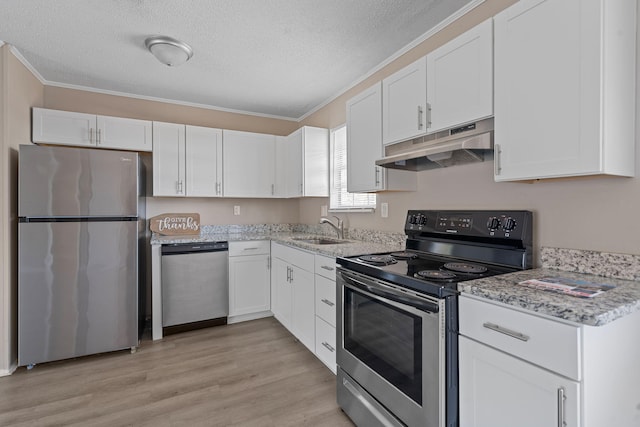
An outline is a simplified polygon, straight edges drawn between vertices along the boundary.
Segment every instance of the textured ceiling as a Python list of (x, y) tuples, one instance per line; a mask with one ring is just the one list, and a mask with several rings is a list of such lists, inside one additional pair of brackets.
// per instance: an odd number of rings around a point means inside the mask
[[(76, 86), (164, 99), (256, 114), (298, 119), (337, 95), (440, 22), (474, 0), (55, 0), (1, 0), (0, 5), (0, 40), (14, 46), (48, 84)], [(165, 35), (179, 39), (191, 45), (195, 53), (190, 61), (178, 67), (168, 67), (159, 63), (144, 47), (144, 40), (151, 35)]]

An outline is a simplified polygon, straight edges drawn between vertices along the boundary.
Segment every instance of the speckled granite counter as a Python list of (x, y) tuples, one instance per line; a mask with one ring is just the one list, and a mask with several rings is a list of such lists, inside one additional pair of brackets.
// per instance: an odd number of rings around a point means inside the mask
[(353, 229), (347, 230), (347, 236), (346, 243), (321, 245), (307, 243), (296, 239), (317, 237), (318, 236), (335, 238), (335, 234), (327, 234), (321, 227), (301, 225), (252, 225), (248, 226), (203, 226), (200, 234), (192, 236), (164, 236), (152, 235), (151, 245), (159, 245), (177, 243), (194, 243), (198, 242), (268, 240), (274, 241), (328, 256), (355, 256), (359, 255), (395, 251), (404, 249), (406, 236), (402, 234)]
[[(636, 255), (616, 254), (554, 248), (543, 248), (541, 253), (543, 262), (543, 268), (524, 271), (460, 283), (457, 287), (461, 292), (576, 323), (594, 326), (604, 325), (624, 316), (640, 310), (640, 256)], [(581, 298), (559, 294), (518, 285), (522, 280), (537, 279), (551, 276), (559, 276), (591, 282), (611, 284), (614, 288), (592, 298)]]

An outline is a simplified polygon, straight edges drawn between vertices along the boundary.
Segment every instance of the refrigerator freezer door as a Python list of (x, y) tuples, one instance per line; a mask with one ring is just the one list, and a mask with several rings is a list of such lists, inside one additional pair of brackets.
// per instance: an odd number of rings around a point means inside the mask
[(69, 147), (51, 147), (31, 145), (21, 145), (19, 155), (19, 203), (18, 213), (20, 217), (85, 217), (89, 216), (108, 217), (138, 217), (138, 194), (139, 186), (137, 153)]
[(137, 221), (123, 221), (119, 222), (73, 222), (19, 223), (18, 334), (18, 361), (21, 366), (138, 346), (138, 332), (137, 299), (138, 293), (137, 250)]

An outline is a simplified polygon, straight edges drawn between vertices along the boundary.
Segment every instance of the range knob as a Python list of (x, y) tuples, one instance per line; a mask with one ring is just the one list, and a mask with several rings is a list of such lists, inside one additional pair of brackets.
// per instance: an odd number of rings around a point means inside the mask
[(416, 215), (410, 215), (408, 218), (408, 222), (411, 224), (417, 224), (417, 219), (418, 219)]
[(487, 228), (490, 230), (495, 230), (499, 228), (501, 224), (500, 219), (497, 217), (490, 217), (487, 222)]
[(426, 216), (421, 215), (418, 220), (418, 223), (421, 225), (425, 225), (427, 221), (427, 220)]
[(517, 223), (513, 218), (509, 217), (504, 221), (503, 228), (503, 229), (505, 232), (509, 232), (516, 228)]

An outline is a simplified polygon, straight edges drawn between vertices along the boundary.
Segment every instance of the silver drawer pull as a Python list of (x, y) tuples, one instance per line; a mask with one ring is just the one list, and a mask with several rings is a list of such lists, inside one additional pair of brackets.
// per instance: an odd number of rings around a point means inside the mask
[(260, 248), (257, 247), (250, 247), (242, 249), (246, 251), (252, 250), (256, 250)]
[(321, 268), (329, 271), (334, 271), (334, 268), (332, 267), (327, 266), (323, 265), (322, 264)]
[(526, 342), (531, 338), (524, 334), (508, 329), (492, 323), (486, 322), (482, 326), (489, 329), (509, 336)]
[(566, 399), (564, 387), (557, 388), (557, 395), (558, 415), (558, 419), (557, 423), (558, 427), (566, 427), (567, 425), (565, 418), (565, 403)]
[(331, 352), (334, 352), (335, 350), (335, 348), (331, 346), (331, 345), (326, 342), (322, 342), (322, 345), (326, 348)]
[(326, 299), (322, 299), (321, 301), (331, 307), (335, 305), (336, 304), (331, 301)]

